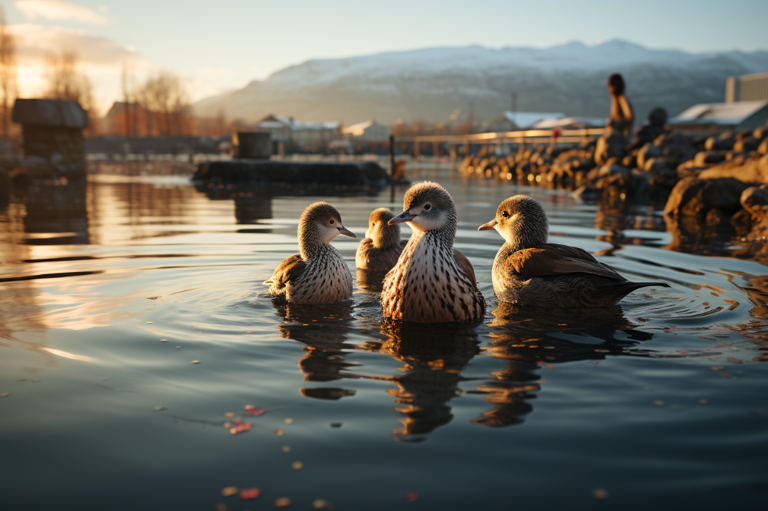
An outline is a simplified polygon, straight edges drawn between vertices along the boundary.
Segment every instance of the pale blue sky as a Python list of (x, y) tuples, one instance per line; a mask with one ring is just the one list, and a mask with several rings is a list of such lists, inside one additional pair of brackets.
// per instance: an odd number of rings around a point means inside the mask
[[(262, 79), (280, 68), (312, 58), (338, 57), (434, 46), (461, 46), (476, 44), (490, 47), (519, 46), (547, 47), (575, 39), (590, 45), (604, 39), (621, 38), (652, 48), (672, 48), (695, 52), (768, 49), (765, 24), (768, 19), (768, 0), (701, 0), (697, 1), (647, 0), (632, 3), (606, 0), (516, 2), (496, 0), (457, 1), (449, 0), (332, 1), (190, 0), (7, 0), (3, 2), (9, 24), (18, 26), (19, 34), (26, 34), (26, 46), (38, 44), (47, 48), (69, 46), (83, 54), (85, 67), (96, 84), (98, 98), (105, 104), (114, 99), (119, 67), (127, 47), (136, 50), (132, 57), (141, 73), (151, 69), (170, 68), (187, 78), (195, 98), (226, 88), (242, 87), (251, 79)], [(28, 47), (29, 61), (21, 81), (32, 87), (35, 55)], [(62, 33), (68, 34), (65, 42), (57, 42)]]

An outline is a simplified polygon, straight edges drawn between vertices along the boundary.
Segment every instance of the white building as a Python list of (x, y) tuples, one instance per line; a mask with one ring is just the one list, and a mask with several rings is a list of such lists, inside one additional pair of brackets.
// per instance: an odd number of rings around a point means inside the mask
[(291, 118), (275, 115), (269, 115), (256, 123), (257, 131), (271, 133), (273, 140), (286, 142), (291, 141), (301, 147), (313, 147), (326, 146), (329, 142), (341, 138), (341, 122), (326, 122), (316, 123), (304, 122)]
[(368, 121), (352, 125), (343, 129), (342, 132), (344, 136), (351, 139), (356, 142), (371, 142), (376, 143), (387, 142), (389, 138), (389, 129), (388, 127), (373, 120)]
[(746, 129), (753, 129), (765, 125), (768, 120), (768, 99), (759, 101), (744, 101), (729, 103), (701, 104), (692, 106), (674, 118), (669, 119), (668, 123), (678, 130), (691, 131), (722, 131), (728, 129), (739, 131)]

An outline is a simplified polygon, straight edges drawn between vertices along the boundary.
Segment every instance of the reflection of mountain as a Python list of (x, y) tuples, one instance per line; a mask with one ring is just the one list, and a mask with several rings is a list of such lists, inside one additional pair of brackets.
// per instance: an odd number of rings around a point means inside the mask
[[(287, 321), (279, 326), (282, 337), (303, 343), (305, 355), (298, 363), (299, 368), (304, 375), (304, 382), (328, 382), (354, 376), (343, 372), (356, 365), (345, 362), (345, 351), (354, 349), (354, 345), (347, 344), (347, 331), (352, 321), (352, 303), (348, 301), (329, 305), (306, 305), (286, 304), (277, 306), (276, 313)], [(317, 387), (300, 389), (301, 393), (308, 397), (323, 399), (338, 399), (342, 397), (354, 395), (355, 391), (339, 388)]]
[[(627, 348), (651, 338), (651, 334), (633, 329), (623, 314), (620, 306), (599, 309), (581, 310), (541, 310), (521, 308), (501, 302), (493, 312), (495, 319), (490, 323), (492, 343), (484, 352), (507, 362), (507, 369), (493, 373), (498, 378), (478, 387), (479, 391), (489, 394), (486, 400), (496, 406), (472, 421), (476, 424), (494, 427), (520, 424), (533, 408), (529, 402), (540, 389), (540, 376), (536, 372), (542, 365), (583, 360), (600, 360), (607, 356), (620, 354)], [(633, 340), (618, 340), (615, 336), (619, 332)], [(601, 344), (594, 343), (598, 339), (604, 340)]]
[(404, 414), (403, 427), (393, 432), (394, 439), (405, 441), (423, 441), (435, 429), (450, 422), (453, 417), (448, 402), (461, 392), (458, 386), (462, 379), (460, 372), (479, 351), (477, 335), (473, 327), (465, 325), (427, 325), (385, 322), (381, 327), (381, 333), (387, 337), (385, 341), (368, 341), (361, 349), (384, 353), (403, 363), (402, 375), (376, 378), (394, 383), (398, 387), (387, 392), (395, 398), (395, 403), (406, 405), (396, 410)]

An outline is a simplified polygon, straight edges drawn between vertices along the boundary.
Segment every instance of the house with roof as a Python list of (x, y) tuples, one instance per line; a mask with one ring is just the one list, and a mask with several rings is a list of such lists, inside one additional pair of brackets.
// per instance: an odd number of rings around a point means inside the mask
[(530, 129), (536, 124), (545, 120), (553, 120), (565, 118), (564, 113), (540, 112), (517, 112), (505, 111), (496, 119), (489, 124), (485, 131), (488, 132), (504, 132)]
[(768, 121), (768, 100), (758, 100), (756, 101), (743, 101), (728, 103), (721, 103), (699, 104), (692, 106), (677, 116), (668, 120), (668, 124), (677, 131), (708, 133), (715, 133), (727, 130), (741, 131), (747, 129), (753, 129), (765, 125)]
[(315, 123), (299, 121), (291, 117), (287, 117), (271, 114), (256, 123), (256, 130), (260, 132), (269, 132), (274, 140), (280, 142), (291, 142), (303, 148), (317, 148), (326, 146), (330, 142), (341, 138), (341, 123), (336, 121)]
[(381, 143), (389, 141), (389, 127), (378, 123), (374, 120), (370, 120), (364, 122), (358, 123), (342, 129), (342, 133), (346, 138), (350, 139), (354, 142), (367, 143)]

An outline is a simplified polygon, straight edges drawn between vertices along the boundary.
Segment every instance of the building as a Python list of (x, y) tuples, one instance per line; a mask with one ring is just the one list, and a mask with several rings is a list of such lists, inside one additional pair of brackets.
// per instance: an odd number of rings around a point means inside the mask
[(565, 129), (602, 128), (604, 128), (606, 124), (606, 118), (598, 117), (562, 117), (564, 118), (542, 120), (534, 124), (530, 129), (552, 129), (556, 128)]
[(668, 120), (668, 124), (678, 131), (709, 133), (715, 133), (727, 130), (741, 131), (747, 129), (753, 129), (765, 125), (768, 121), (768, 100), (760, 101), (744, 101), (728, 103), (704, 104), (694, 105), (675, 117)]
[(511, 112), (507, 111), (502, 114), (495, 120), (490, 123), (485, 131), (488, 132), (505, 132), (529, 129), (535, 124), (545, 120), (554, 120), (564, 118), (564, 114), (560, 113), (524, 112)]
[(104, 117), (102, 128), (105, 133), (115, 135), (120, 135), (132, 137), (145, 136), (151, 136), (153, 131), (151, 113), (136, 102), (114, 102)]
[(366, 143), (379, 143), (388, 142), (389, 138), (389, 127), (378, 123), (374, 120), (370, 120), (365, 122), (359, 123), (342, 129), (342, 134), (355, 142)]
[(325, 148), (330, 141), (341, 139), (341, 122), (326, 122), (316, 123), (304, 122), (291, 118), (275, 115), (269, 115), (256, 123), (256, 130), (262, 132), (270, 132), (273, 140), (281, 142), (291, 142), (302, 148)]
[(75, 101), (43, 99), (16, 99), (13, 110), (12, 120), (22, 125), (23, 140), (22, 145), (24, 157), (35, 157), (46, 168), (42, 170), (50, 169), (56, 175), (60, 174), (72, 178), (84, 178), (86, 171), (85, 149), (83, 131), (88, 125), (87, 112)]
[(726, 93), (725, 102), (730, 103), (752, 101), (768, 100), (768, 73), (742, 75), (738, 77), (728, 77), (726, 81)]

